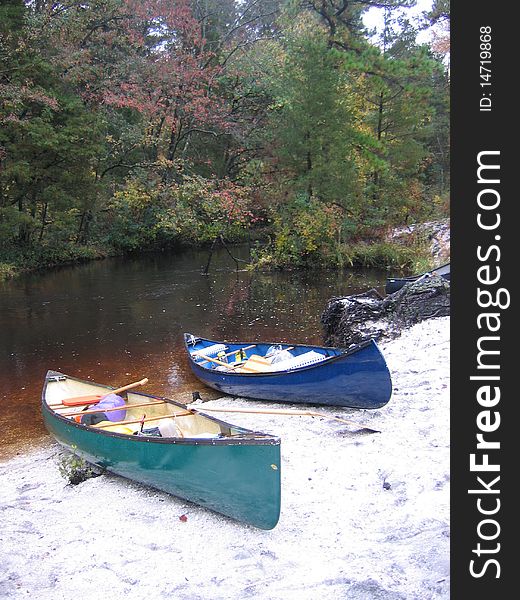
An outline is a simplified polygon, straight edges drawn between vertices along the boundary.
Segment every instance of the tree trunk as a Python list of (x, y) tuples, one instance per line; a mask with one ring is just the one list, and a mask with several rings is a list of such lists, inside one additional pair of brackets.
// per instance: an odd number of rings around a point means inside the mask
[(46, 219), (48, 207), (48, 203), (46, 202), (43, 207), (41, 223), (40, 231), (38, 239), (39, 243), (41, 243), (44, 235), (44, 232), (46, 224)]
[[(306, 163), (307, 175), (309, 179), (308, 188), (308, 193), (310, 199), (313, 194), (313, 189), (311, 180), (312, 164), (312, 159), (311, 150), (309, 146), (306, 155)], [(311, 137), (310, 132), (307, 132), (306, 137), (310, 147), (310, 139)]]
[(76, 240), (76, 244), (86, 244), (88, 240), (89, 230), (89, 226), (92, 219), (92, 214), (90, 210), (84, 210), (81, 215), (81, 217), (78, 229)]
[[(382, 138), (383, 112), (384, 114), (384, 95), (381, 91), (378, 104), (378, 117), (377, 128), (376, 133), (378, 142), (380, 142)], [(375, 201), (379, 198), (380, 178), (380, 172), (376, 169), (373, 174), (374, 190), (372, 196)]]

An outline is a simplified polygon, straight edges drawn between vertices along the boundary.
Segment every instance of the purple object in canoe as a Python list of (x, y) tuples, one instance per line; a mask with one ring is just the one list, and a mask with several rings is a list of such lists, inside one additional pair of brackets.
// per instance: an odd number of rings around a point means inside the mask
[[(102, 398), (96, 406), (96, 410), (109, 409), (116, 408), (120, 406), (124, 406), (125, 402), (123, 398), (115, 394), (111, 393)], [(107, 419), (111, 421), (120, 421), (125, 419), (126, 413), (126, 409), (122, 410), (105, 412)]]

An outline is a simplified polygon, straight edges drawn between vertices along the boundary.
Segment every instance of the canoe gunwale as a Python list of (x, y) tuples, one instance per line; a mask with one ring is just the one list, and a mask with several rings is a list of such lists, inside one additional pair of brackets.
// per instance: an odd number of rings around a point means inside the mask
[[(78, 381), (84, 381), (58, 372), (49, 370), (46, 376), (41, 398), (41, 409), (49, 416), (71, 427), (83, 431), (87, 431), (107, 437), (122, 439), (136, 443), (150, 443), (161, 444), (215, 446), (238, 445), (280, 445), (280, 437), (269, 434), (246, 429), (229, 423), (200, 411), (192, 409), (187, 406), (165, 397), (133, 391), (132, 393), (145, 398), (164, 401), (165, 403), (190, 412), (195, 416), (201, 416), (228, 428), (242, 429), (247, 432), (243, 435), (224, 436), (215, 438), (165, 437), (141, 435), (131, 435), (79, 423), (72, 419), (61, 415), (47, 405), (46, 396), (47, 384), (55, 377), (64, 377)], [(116, 388), (102, 384), (95, 383), (97, 387), (102, 387), (110, 391)], [(85, 383), (94, 383), (86, 380)], [(163, 417), (168, 419), (168, 414)]]
[[(316, 363), (286, 370), (258, 372), (251, 373), (245, 372), (236, 372), (231, 370), (222, 372), (227, 376), (239, 378), (257, 378), (277, 376), (288, 376), (310, 370), (315, 370), (341, 360), (359, 351), (372, 345), (379, 351), (379, 347), (374, 339), (367, 339), (346, 349), (304, 344), (290, 344), (292, 348), (307, 348), (313, 350), (340, 350), (339, 354), (332, 356), (328, 356)], [(198, 362), (193, 358), (186, 340), (189, 334), (184, 334), (184, 343), (190, 362), (199, 368), (209, 372), (214, 373), (215, 369)], [(221, 342), (239, 346), (246, 346), (252, 344), (252, 342)], [(216, 343), (221, 343), (217, 341), (197, 336), (196, 340)], [(288, 344), (279, 342), (263, 342), (264, 345), (290, 345)]]

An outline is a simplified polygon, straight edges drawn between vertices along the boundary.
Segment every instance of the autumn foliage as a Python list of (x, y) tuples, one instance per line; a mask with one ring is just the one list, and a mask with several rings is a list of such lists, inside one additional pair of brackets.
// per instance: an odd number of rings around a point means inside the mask
[[(432, 48), (416, 45), (414, 28), (391, 10), (409, 3), (397, 0), (386, 1), (384, 45), (370, 37), (363, 25), (363, 14), (374, 2), (285, 3), (280, 0), (205, 0), (73, 0), (66, 2), (7, 0), (0, 5), (0, 189), (0, 264), (31, 267), (119, 252), (209, 243), (218, 238), (237, 241), (268, 228), (272, 242), (267, 255), (271, 264), (299, 266), (341, 264), (342, 247), (358, 237), (407, 220), (426, 218), (446, 208), (449, 189), (449, 97), (444, 44), (434, 36)], [(432, 23), (450, 17), (443, 2), (439, 2)]]

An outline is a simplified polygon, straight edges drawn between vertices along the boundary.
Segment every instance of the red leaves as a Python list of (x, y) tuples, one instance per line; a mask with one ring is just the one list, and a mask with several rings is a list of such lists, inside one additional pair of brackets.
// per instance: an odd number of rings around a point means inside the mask
[(217, 80), (221, 73), (221, 68), (214, 64), (214, 55), (206, 49), (199, 22), (192, 15), (188, 0), (125, 0), (126, 14), (132, 14), (134, 18), (120, 21), (120, 26), (131, 47), (126, 49), (126, 58), (118, 57), (118, 62), (109, 73), (101, 74), (100, 97), (102, 103), (119, 108), (131, 108), (146, 116), (153, 123), (162, 122), (175, 138), (167, 154), (167, 159), (173, 160), (181, 135), (185, 139), (193, 130), (227, 129), (227, 110), (218, 92)]
[(179, 520), (183, 522), (187, 522), (188, 518), (186, 514), (182, 514), (184, 515), (179, 516)]
[[(42, 34), (46, 39), (46, 45), (55, 49), (53, 60), (69, 82), (76, 86), (80, 95), (90, 104), (103, 104), (118, 108), (129, 108), (143, 114), (152, 124), (163, 123), (174, 136), (187, 135), (196, 128), (209, 131), (226, 128), (226, 111), (222, 100), (218, 93), (218, 78), (221, 74), (221, 68), (215, 64), (215, 56), (207, 48), (200, 24), (191, 12), (190, 0), (122, 0), (116, 3), (102, 3), (94, 8), (83, 10), (74, 4), (62, 11), (54, 11), (50, 8), (46, 19), (42, 19)], [(175, 152), (166, 152), (167, 158), (173, 159)], [(45, 99), (51, 107), (52, 99)]]

